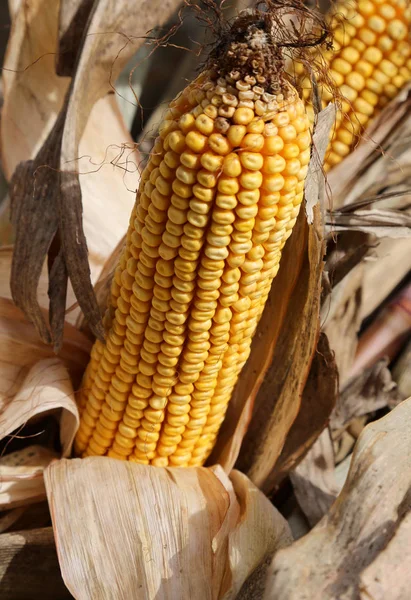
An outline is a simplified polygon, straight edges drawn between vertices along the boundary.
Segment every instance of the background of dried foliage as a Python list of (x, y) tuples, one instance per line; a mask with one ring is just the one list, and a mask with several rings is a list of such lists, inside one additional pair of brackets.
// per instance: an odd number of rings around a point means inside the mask
[[(324, 181), (318, 160), (311, 163), (306, 217), (303, 210), (285, 252), (246, 366), (209, 464), (222, 466), (174, 474), (104, 459), (67, 461), (78, 420), (74, 397), (91, 345), (91, 331), (99, 335), (98, 320), (138, 184), (139, 171), (151, 147), (164, 106), (195, 75), (211, 37), (210, 29), (186, 9), (181, 23), (179, 0), (124, 2), (109, 0), (65, 0), (60, 16), (56, 0), (10, 0), (0, 5), (0, 57), (12, 32), (4, 62), (1, 96), (0, 261), (0, 584), (1, 598), (157, 598), (184, 597), (221, 598), (301, 600), (320, 599), (403, 600), (409, 599), (411, 479), (411, 325), (411, 88), (405, 89), (377, 118), (356, 150)], [(9, 224), (10, 190), (14, 204), (14, 225), (20, 219), (17, 235), (27, 252), (15, 260), (14, 292), (44, 340), (11, 302), (9, 275), (15, 231)], [(48, 168), (36, 173), (40, 196), (33, 196), (33, 172), (44, 163), (62, 171), (63, 202), (70, 204), (69, 220), (62, 220), (53, 198), (54, 173)], [(57, 359), (49, 343), (46, 254), (50, 242), (53, 342), (61, 351)], [(315, 141), (319, 155), (324, 148), (332, 109), (319, 115)], [(42, 208), (31, 222), (15, 201), (25, 197), (34, 210), (40, 201)], [(87, 286), (77, 242), (85, 255), (86, 238), (92, 274)], [(226, 6), (227, 16), (253, 3), (241, 0)], [(73, 239), (73, 226), (81, 211), (81, 198), (84, 212), (83, 227)], [(155, 42), (170, 31), (175, 34), (166, 44)], [(86, 324), (74, 296), (92, 319)], [(87, 13), (89, 35), (82, 38)], [(75, 65), (74, 54), (81, 47), (81, 59)], [(66, 315), (62, 295), (67, 284)], [(48, 228), (40, 227), (48, 214)]]

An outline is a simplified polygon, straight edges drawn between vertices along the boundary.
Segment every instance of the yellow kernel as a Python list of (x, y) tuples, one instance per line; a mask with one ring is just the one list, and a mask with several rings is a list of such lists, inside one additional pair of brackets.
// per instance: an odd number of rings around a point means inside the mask
[(218, 171), (222, 167), (223, 161), (223, 157), (208, 151), (201, 155), (200, 161), (202, 166), (209, 171), (212, 172)]
[(178, 123), (181, 130), (185, 133), (186, 133), (192, 129), (194, 125), (195, 121), (195, 120), (192, 114), (188, 113), (182, 115), (179, 120)]
[(257, 203), (260, 197), (260, 191), (257, 187), (256, 189), (252, 189), (242, 190), (237, 194), (237, 198), (240, 203), (246, 206), (251, 205)]
[(268, 156), (264, 158), (263, 172), (269, 174), (280, 173), (285, 169), (286, 163), (285, 159), (277, 154), (273, 156)]
[(379, 69), (386, 75), (390, 78), (394, 77), (397, 73), (398, 69), (393, 63), (388, 60), (385, 59), (381, 61), (379, 65)]
[(353, 105), (356, 111), (357, 111), (363, 115), (370, 116), (373, 114), (373, 106), (367, 102), (367, 101), (362, 98), (357, 98), (354, 103)]
[(240, 153), (239, 157), (242, 165), (247, 169), (252, 170), (260, 170), (263, 165), (263, 158), (261, 154), (254, 152), (249, 152), (245, 151)]
[(263, 189), (271, 193), (279, 191), (284, 188), (284, 179), (282, 175), (278, 173), (271, 175), (264, 178), (263, 185)]
[(376, 65), (382, 60), (383, 56), (381, 50), (375, 47), (368, 47), (363, 54), (362, 58), (367, 61), (371, 63), (372, 65)]
[(168, 137), (169, 141), (169, 144), (172, 150), (179, 154), (181, 154), (183, 151), (185, 147), (185, 138), (184, 134), (180, 131), (177, 130), (170, 133)]
[(182, 164), (187, 167), (193, 169), (198, 168), (200, 164), (200, 156), (190, 151), (186, 151), (181, 154), (180, 159)]
[(343, 75), (346, 75), (351, 72), (352, 68), (351, 64), (349, 63), (345, 60), (340, 58), (337, 58), (333, 60), (332, 65), (331, 65), (333, 69)]
[(243, 107), (239, 107), (241, 108), (237, 108), (235, 112), (233, 117), (233, 121), (235, 124), (242, 125), (247, 125), (253, 120), (255, 115), (254, 112), (251, 108)]
[(301, 152), (300, 149), (297, 144), (289, 143), (284, 145), (284, 147), (282, 151), (282, 156), (286, 159), (297, 158), (299, 157)]
[[(207, 143), (207, 138), (198, 131), (190, 131), (185, 138), (185, 142), (190, 149), (194, 152), (198, 153), (203, 151)], [(171, 141), (170, 144), (171, 146)]]
[(388, 24), (387, 31), (391, 37), (395, 40), (402, 40), (406, 38), (407, 34), (407, 27), (403, 22), (398, 19), (394, 19)]
[(231, 125), (227, 132), (227, 137), (231, 145), (234, 147), (240, 146), (243, 139), (247, 132), (247, 128), (243, 125)]
[(211, 134), (214, 128), (214, 120), (205, 114), (200, 114), (195, 120), (196, 127), (202, 134), (207, 135)]
[(230, 177), (238, 177), (241, 172), (241, 164), (238, 155), (234, 153), (230, 153), (224, 158), (223, 169), (224, 174)]
[(218, 181), (218, 191), (223, 194), (234, 195), (239, 191), (239, 184), (237, 178), (233, 178), (225, 176), (221, 176)]
[[(240, 177), (240, 182), (241, 186), (247, 190), (254, 190), (260, 187), (263, 182), (263, 178), (262, 174), (258, 171), (250, 171), (246, 172), (243, 172)], [(235, 193), (237, 192), (232, 192)]]
[(207, 188), (214, 188), (217, 182), (217, 179), (215, 175), (206, 170), (200, 170), (197, 174), (197, 181), (202, 185)]
[(355, 71), (354, 71), (347, 75), (346, 80), (347, 85), (351, 87), (353, 89), (357, 91), (361, 91), (365, 86), (365, 81), (363, 76), (359, 73)]
[(257, 152), (264, 147), (265, 140), (263, 135), (259, 134), (248, 133), (244, 137), (241, 143), (241, 147)]
[(276, 135), (277, 136), (272, 136), (265, 138), (264, 149), (264, 153), (270, 155), (276, 154), (282, 150), (284, 146), (284, 143), (280, 136)]
[(225, 155), (230, 153), (231, 147), (226, 137), (219, 133), (212, 133), (208, 139), (209, 147), (215, 152), (220, 155)]

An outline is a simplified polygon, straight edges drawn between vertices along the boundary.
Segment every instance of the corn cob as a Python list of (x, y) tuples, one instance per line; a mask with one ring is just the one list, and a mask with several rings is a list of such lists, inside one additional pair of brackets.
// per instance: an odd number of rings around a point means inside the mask
[(107, 334), (105, 343), (96, 340), (78, 397), (81, 421), (75, 444), (77, 455), (102, 455), (160, 466), (190, 466), (203, 464), (212, 449), (239, 374), (250, 353), (250, 344), (280, 262), (282, 249), (293, 228), (299, 211), (310, 156), (311, 136), (304, 104), (284, 75), (282, 60), (270, 37), (271, 24), (266, 17), (248, 15), (237, 19), (231, 33), (235, 41), (225, 41), (215, 54), (220, 58), (170, 104), (149, 160), (143, 172), (121, 259), (115, 273), (104, 323)]
[[(321, 53), (321, 68), (317, 74), (324, 106), (335, 97), (334, 86), (339, 94), (340, 105), (325, 161), (325, 171), (338, 164), (348, 155), (355, 145), (361, 132), (389, 101), (395, 97), (403, 86), (411, 80), (411, 9), (409, 0), (344, 0), (336, 3), (330, 12), (328, 20), (333, 39), (333, 49)], [(302, 79), (303, 96), (308, 101), (311, 94), (311, 85), (308, 77)], [(300, 64), (295, 67), (296, 75), (304, 75), (304, 66)]]

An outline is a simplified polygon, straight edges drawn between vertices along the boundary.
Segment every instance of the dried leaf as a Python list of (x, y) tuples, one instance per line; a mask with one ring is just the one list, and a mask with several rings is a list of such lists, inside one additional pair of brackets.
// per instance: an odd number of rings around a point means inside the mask
[(291, 480), (297, 500), (307, 519), (311, 527), (317, 524), (328, 511), (330, 507), (336, 498), (339, 490), (334, 477), (334, 456), (332, 443), (328, 429), (325, 429), (316, 441), (303, 460), (290, 475)]
[(44, 413), (58, 410), (60, 414), (60, 438), (63, 457), (70, 454), (73, 440), (78, 427), (79, 417), (72, 386), (68, 373), (58, 358), (37, 361), (31, 368), (14, 396), (4, 397), (0, 399), (0, 440), (8, 436), (35, 416)]
[(234, 598), (248, 575), (269, 554), (290, 541), (287, 523), (269, 502), (243, 475), (234, 473), (232, 483), (220, 467), (183, 469), (173, 468), (156, 468), (98, 457), (92, 459), (55, 461), (44, 473), (63, 579), (73, 596), (79, 600), (90, 598), (131, 598), (145, 600), (149, 598), (181, 598), (228, 599)]
[[(28, 367), (45, 358), (55, 357), (52, 349), (40, 341), (34, 327), (26, 320), (22, 314), (13, 304), (10, 300), (0, 297), (0, 401), (16, 393), (15, 384), (20, 384), (22, 379), (26, 376)], [(74, 385), (78, 384), (81, 376), (88, 362), (91, 345), (90, 340), (83, 334), (66, 323), (65, 332), (65, 342), (60, 354), (60, 359), (70, 373)]]
[[(394, 537), (404, 516), (411, 507), (410, 487), (411, 483), (411, 472), (409, 468), (411, 457), (411, 431), (409, 425), (411, 417), (411, 398), (399, 404), (391, 413), (366, 427), (360, 436), (354, 452), (347, 480), (340, 494), (327, 514), (311, 532), (288, 548), (281, 550), (275, 555), (267, 584), (266, 598), (281, 598), (281, 600), (344, 599), (359, 597), (362, 584), (362, 576)], [(403, 573), (407, 581), (396, 580), (396, 588), (409, 587), (409, 568)]]
[(411, 361), (411, 339), (402, 352), (400, 356), (397, 360), (393, 368), (393, 378), (397, 385), (400, 396), (404, 399), (411, 395), (411, 371), (410, 367)]
[(353, 363), (358, 342), (357, 333), (361, 324), (362, 299), (363, 263), (359, 263), (355, 268), (334, 287), (331, 295), (326, 300), (321, 309), (321, 320), (323, 329), (328, 338), (330, 346), (334, 353), (339, 376), (340, 385), (343, 386), (347, 380)]
[(94, 0), (64, 0), (60, 2), (59, 17), (59, 43), (56, 64), (56, 71), (59, 76), (72, 76), (74, 71), (77, 55), (88, 19), (93, 7)]
[(382, 358), (378, 363), (362, 372), (356, 377), (348, 382), (341, 392), (331, 419), (331, 426), (334, 432), (343, 430), (356, 417), (366, 415), (380, 409), (388, 406), (393, 407), (398, 398), (395, 384), (392, 379), (391, 374), (387, 367), (388, 361)]
[[(93, 106), (107, 93), (121, 68), (142, 43), (146, 31), (166, 19), (179, 2), (175, 0), (145, 4), (137, 11), (130, 13), (125, 3), (114, 3), (110, 0), (103, 0), (95, 5), (88, 23), (92, 35), (83, 37), (80, 58), (76, 64), (76, 71), (69, 88), (64, 105), (48, 137), (33, 162), (21, 164), (14, 176), (12, 187), (14, 221), (18, 227), (14, 257), (12, 290), (15, 301), (26, 313), (37, 328), (45, 341), (50, 342), (50, 334), (36, 300), (37, 284), (45, 254), (49, 255), (50, 273), (51, 323), (53, 330), (55, 347), (59, 349), (64, 311), (62, 284), (69, 277), (79, 303), (88, 318), (91, 327), (97, 336), (103, 336), (100, 312), (93, 293), (88, 264), (86, 240), (83, 230), (81, 192), (78, 173), (75, 162), (79, 155), (79, 145)], [(32, 193), (34, 175), (40, 195), (36, 198)], [(54, 25), (55, 38), (57, 42), (57, 15)], [(130, 30), (130, 36), (123, 32), (125, 23)], [(106, 35), (95, 35), (103, 30)], [(93, 78), (88, 77), (92, 71)], [(31, 251), (34, 244), (35, 253)]]
[(21, 450), (11, 453), (0, 458), (0, 511), (3, 510), (27, 505), (38, 502), (46, 497), (43, 475), (44, 468), (54, 459), (58, 457), (58, 455), (46, 448), (39, 446), (30, 446)]
[(410, 268), (409, 261), (403, 259), (411, 255), (411, 240), (407, 239), (400, 239), (396, 240), (388, 239), (382, 239), (373, 249), (372, 256), (373, 260), (368, 260), (364, 263), (363, 296), (361, 318), (364, 319), (370, 315), (391, 293), (407, 275)]
[(305, 185), (306, 214), (308, 223), (312, 224), (314, 220), (313, 207), (320, 201), (323, 209), (324, 208), (325, 190), (325, 181), (323, 167), (324, 158), (329, 142), (329, 137), (331, 128), (335, 122), (336, 114), (336, 106), (331, 103), (325, 109), (318, 113), (313, 136), (313, 150)]
[(278, 485), (290, 471), (295, 468), (327, 425), (331, 413), (336, 403), (338, 388), (338, 375), (333, 354), (330, 349), (326, 335), (321, 333), (318, 342), (317, 347), (306, 384), (303, 392), (300, 410), (286, 438), (284, 446), (272, 474), (272, 486)]
[[(314, 225), (308, 226), (300, 223), (300, 228), (308, 227), (307, 236), (298, 228), (290, 239), (295, 235), (302, 251), (303, 261), (298, 271), (292, 261), (301, 260), (301, 254), (288, 255), (287, 262), (283, 263), (278, 276), (274, 281), (271, 291), (272, 302), (265, 308), (266, 318), (273, 320), (274, 314), (276, 326), (281, 328), (269, 369), (258, 393), (252, 419), (243, 443), (237, 467), (247, 474), (254, 483), (266, 491), (272, 488), (273, 470), (282, 450), (288, 433), (299, 411), (302, 395), (316, 347), (319, 331), (319, 304), (320, 300), (323, 248), (319, 222), (319, 206), (314, 208), (315, 220)], [(253, 345), (250, 364), (257, 364), (262, 358), (268, 355)], [(283, 299), (283, 294), (291, 283), (293, 285), (291, 298), (289, 292)], [(297, 274), (297, 278), (285, 283), (291, 274)], [(290, 244), (289, 249), (294, 250)]]
[(360, 600), (386, 600), (393, 597), (393, 593), (396, 600), (408, 600), (409, 596), (409, 557), (411, 533), (411, 513), (407, 513), (400, 521), (392, 539), (388, 542), (387, 546), (367, 568), (363, 572), (360, 577), (361, 583)]
[(348, 212), (338, 211), (332, 211), (327, 218), (326, 229), (329, 233), (334, 233), (344, 231), (360, 231), (365, 233), (372, 234), (379, 238), (386, 237), (395, 239), (411, 237), (411, 215), (399, 210), (379, 209), (374, 208), (367, 210), (357, 210)]

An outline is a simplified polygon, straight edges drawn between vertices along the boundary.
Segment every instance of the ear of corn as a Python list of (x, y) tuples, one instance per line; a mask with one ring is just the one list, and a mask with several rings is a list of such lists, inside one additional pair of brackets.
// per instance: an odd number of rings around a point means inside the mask
[[(361, 132), (388, 102), (395, 97), (403, 86), (411, 80), (411, 8), (409, 0), (344, 0), (336, 3), (329, 15), (329, 22), (332, 34), (334, 49), (322, 53), (322, 69), (317, 75), (320, 84), (323, 83), (321, 94), (324, 106), (334, 98), (333, 85), (338, 92), (341, 105), (325, 162), (326, 171), (340, 163), (353, 148)], [(311, 93), (311, 85), (307, 77), (301, 82), (307, 100)], [(301, 64), (296, 67), (297, 74), (303, 74), (304, 68)], [(324, 73), (329, 77), (328, 82), (324, 81)]]
[(202, 464), (210, 453), (240, 372), (249, 355), (251, 342), (273, 280), (278, 270), (282, 249), (291, 232), (299, 211), (310, 154), (311, 139), (304, 104), (290, 84), (282, 80), (273, 93), (269, 93), (264, 75), (241, 76), (234, 69), (223, 76), (208, 72), (201, 76), (170, 104), (148, 163), (143, 173), (127, 236), (127, 242), (114, 276), (105, 323), (107, 342), (95, 342), (79, 396), (81, 422), (75, 445), (76, 451), (81, 456), (102, 455), (160, 466), (186, 466)]

